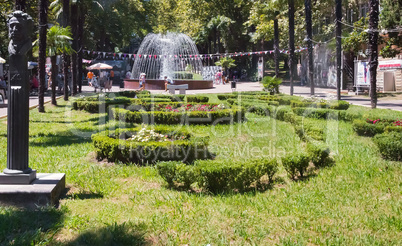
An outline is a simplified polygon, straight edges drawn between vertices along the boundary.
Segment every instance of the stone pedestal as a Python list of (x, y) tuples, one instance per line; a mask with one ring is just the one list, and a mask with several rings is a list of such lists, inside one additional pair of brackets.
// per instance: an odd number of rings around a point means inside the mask
[(36, 208), (39, 206), (58, 206), (59, 197), (65, 188), (65, 173), (39, 173), (35, 176), (38, 177), (29, 185), (10, 184), (8, 185), (0, 185), (0, 205), (13, 206), (29, 208)]

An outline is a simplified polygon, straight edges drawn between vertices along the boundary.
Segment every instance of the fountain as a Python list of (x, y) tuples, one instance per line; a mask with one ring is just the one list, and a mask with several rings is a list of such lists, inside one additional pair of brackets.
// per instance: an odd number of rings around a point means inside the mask
[(131, 78), (123, 80), (125, 89), (139, 89), (139, 84), (138, 79), (141, 73), (146, 73), (146, 89), (164, 89), (164, 75), (175, 81), (175, 85), (188, 84), (189, 89), (205, 89), (213, 87), (213, 80), (203, 80), (202, 74), (203, 68), (201, 57), (195, 44), (187, 35), (180, 33), (175, 33), (169, 32), (166, 34), (148, 34), (141, 44), (136, 56), (133, 67)]

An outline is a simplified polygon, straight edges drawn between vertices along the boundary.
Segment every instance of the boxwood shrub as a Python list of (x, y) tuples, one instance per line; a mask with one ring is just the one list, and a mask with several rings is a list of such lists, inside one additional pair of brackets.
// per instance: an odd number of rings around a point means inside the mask
[(312, 102), (295, 100), (291, 100), (291, 102), (290, 104), (292, 108), (300, 107), (303, 108), (326, 108), (338, 110), (347, 110), (349, 107), (349, 103), (345, 101), (341, 101), (329, 102)]
[(98, 160), (106, 159), (110, 162), (135, 163), (143, 165), (146, 164), (152, 164), (158, 161), (162, 161), (175, 160), (190, 163), (197, 159), (204, 159), (211, 158), (207, 148), (208, 144), (208, 137), (194, 138), (186, 131), (173, 128), (169, 128), (165, 126), (156, 126), (152, 129), (161, 134), (166, 135), (169, 137), (176, 136), (178, 140), (166, 141), (161, 142), (153, 141), (142, 142), (129, 140), (126, 140), (140, 130), (141, 127), (129, 129), (118, 129), (114, 131), (106, 131), (91, 135), (97, 156)]
[(125, 97), (106, 98), (92, 97), (87, 97), (85, 98), (79, 98), (72, 101), (72, 109), (75, 110), (84, 110), (91, 113), (99, 113), (104, 108), (106, 112), (107, 111), (107, 107), (111, 105), (121, 105), (126, 106), (139, 101), (138, 99), (133, 99)]
[(376, 124), (369, 123), (365, 120), (354, 120), (352, 124), (353, 126), (353, 128), (358, 135), (365, 136), (369, 136), (371, 137), (377, 134), (380, 134), (384, 132), (385, 130), (385, 125), (380, 123), (376, 123)]
[(111, 117), (117, 120), (133, 123), (158, 124), (224, 124), (234, 122), (240, 122), (244, 121), (245, 117), (245, 113), (244, 109), (240, 108), (226, 109), (215, 111), (201, 111), (179, 112), (148, 111), (141, 111), (133, 112), (125, 109), (117, 108), (113, 108), (111, 111)]
[(304, 177), (304, 175), (306, 172), (307, 168), (309, 165), (310, 158), (308, 154), (306, 153), (292, 153), (282, 158), (282, 163), (285, 169), (288, 174), (289, 178), (294, 179), (300, 174), (300, 177)]
[(162, 162), (158, 163), (157, 168), (159, 173), (162, 177), (169, 185), (178, 187), (181, 185), (186, 188), (187, 188), (196, 183), (198, 187), (214, 193), (234, 190), (241, 191), (248, 189), (254, 184), (258, 184), (263, 176), (267, 176), (269, 182), (272, 183), (275, 175), (278, 169), (278, 163), (276, 159), (269, 159), (258, 158), (245, 161), (221, 160), (198, 160), (194, 162), (194, 165), (188, 165), (178, 162)]
[(324, 143), (317, 141), (313, 141), (315, 142), (309, 142), (307, 145), (307, 152), (309, 155), (311, 160), (315, 166), (315, 167), (319, 168), (331, 165), (333, 162), (332, 158), (330, 156), (330, 150), (328, 146)]
[(209, 101), (209, 97), (205, 96), (187, 96), (186, 99), (187, 97), (187, 102), (192, 102), (203, 103), (207, 103)]
[(373, 139), (374, 142), (377, 146), (382, 156), (386, 159), (397, 161), (402, 161), (402, 132), (389, 132), (385, 133), (376, 135)]

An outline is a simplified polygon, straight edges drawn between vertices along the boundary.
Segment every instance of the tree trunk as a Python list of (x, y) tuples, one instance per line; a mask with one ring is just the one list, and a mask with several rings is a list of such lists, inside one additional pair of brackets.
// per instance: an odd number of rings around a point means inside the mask
[(313, 55), (312, 34), (312, 17), (311, 4), (311, 0), (306, 0), (304, 1), (305, 5), (305, 13), (306, 27), (307, 39), (308, 59), (308, 78), (310, 85), (311, 95), (314, 95), (314, 72)]
[(79, 11), (80, 14), (78, 22), (78, 68), (78, 92), (81, 93), (82, 91), (82, 79), (83, 75), (82, 62), (83, 54), (82, 47), (84, 30), (85, 16), (85, 11), (83, 6), (81, 3)]
[(26, 0), (15, 0), (15, 8), (16, 10), (20, 10), (24, 12), (26, 12)]
[(341, 100), (341, 72), (342, 66), (341, 68), (342, 56), (342, 42), (341, 38), (342, 34), (342, 26), (341, 22), (342, 18), (342, 0), (336, 0), (336, 21), (337, 19), (336, 26), (336, 43), (337, 63), (337, 100)]
[(47, 26), (47, 18), (48, 0), (40, 0), (39, 5), (39, 56), (38, 60), (39, 84), (39, 96), (38, 94), (39, 101), (38, 112), (45, 112), (44, 105), (44, 95), (46, 80), (46, 48)]
[(279, 78), (279, 55), (280, 57), (279, 50), (279, 35), (278, 20), (276, 17), (274, 20), (274, 51), (275, 69), (275, 77), (278, 78)]
[(56, 77), (58, 70), (56, 63), (57, 56), (52, 56), (50, 57), (51, 61), (51, 78), (52, 82), (51, 89), (51, 102), (53, 105), (57, 105), (56, 96), (56, 91), (57, 77)]
[(294, 12), (295, 14), (294, 0), (288, 0), (288, 8), (289, 28), (289, 59), (288, 64), (289, 62), (289, 67), (290, 91), (290, 95), (294, 94), (293, 82), (294, 74), (294, 53), (295, 49), (294, 40)]
[(369, 28), (369, 43), (370, 55), (369, 60), (370, 68), (369, 66), (370, 74), (370, 87), (371, 107), (374, 109), (377, 105), (376, 78), (377, 74), (378, 58), (378, 33), (379, 9), (379, 0), (370, 0)]
[(76, 95), (77, 93), (77, 80), (78, 70), (77, 72), (78, 64), (78, 57), (76, 52), (78, 49), (78, 19), (79, 15), (78, 10), (78, 3), (75, 3), (71, 5), (71, 12), (74, 13), (71, 17), (72, 36), (73, 38), (72, 43), (73, 53), (71, 57), (71, 64), (72, 82), (72, 86), (71, 91), (72, 95)]
[[(63, 64), (64, 84), (64, 100), (67, 101), (68, 101), (69, 93), (68, 88), (69, 74), (68, 69), (69, 71), (70, 61), (70, 57), (68, 54), (64, 53), (63, 56)], [(63, 27), (67, 27), (69, 24), (69, 0), (63, 0)]]

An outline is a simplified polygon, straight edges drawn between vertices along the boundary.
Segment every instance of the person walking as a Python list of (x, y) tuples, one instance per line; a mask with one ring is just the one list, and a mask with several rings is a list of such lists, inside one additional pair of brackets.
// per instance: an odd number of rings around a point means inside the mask
[(145, 73), (141, 73), (140, 76), (139, 80), (139, 84), (140, 86), (139, 91), (143, 91), (145, 89), (146, 77), (145, 79), (146, 75)]

